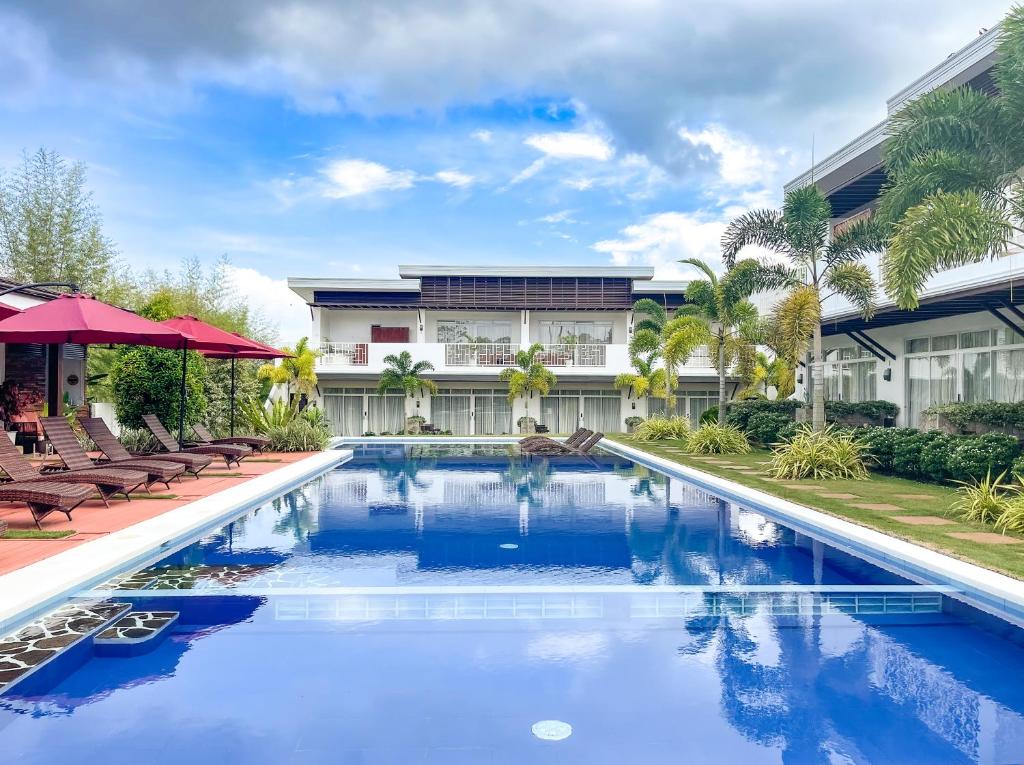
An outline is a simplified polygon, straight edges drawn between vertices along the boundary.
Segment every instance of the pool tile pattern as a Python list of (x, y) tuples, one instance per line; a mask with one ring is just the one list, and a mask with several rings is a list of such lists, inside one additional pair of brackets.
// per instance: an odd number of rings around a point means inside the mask
[(105, 629), (96, 636), (97, 641), (107, 641), (124, 640), (137, 641), (152, 637), (179, 616), (177, 612), (169, 611), (135, 611), (126, 615), (111, 626)]
[(113, 578), (103, 585), (100, 589), (135, 590), (151, 589), (164, 590), (218, 589), (234, 587), (247, 581), (273, 567), (266, 564), (224, 564), (220, 565), (201, 565), (185, 567), (150, 568), (134, 573)]
[(46, 663), (67, 648), (101, 628), (130, 609), (130, 605), (125, 603), (98, 602), (89, 604), (71, 604), (63, 606), (33, 622), (12, 635), (0, 639), (0, 693), (7, 686)]

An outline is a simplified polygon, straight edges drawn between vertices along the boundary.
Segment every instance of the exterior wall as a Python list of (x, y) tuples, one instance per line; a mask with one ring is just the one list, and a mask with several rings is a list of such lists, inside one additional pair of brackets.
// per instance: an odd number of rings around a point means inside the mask
[(371, 339), (371, 325), (408, 328), (411, 343), (416, 341), (418, 327), (416, 310), (377, 310), (331, 309), (315, 308), (313, 312), (319, 316), (319, 342), (352, 343), (369, 343)]
[(571, 320), (581, 322), (592, 321), (612, 322), (612, 344), (625, 344), (629, 342), (628, 331), (628, 320), (630, 312), (551, 312), (529, 311), (529, 337), (525, 342), (546, 342), (541, 336), (541, 321)]
[(438, 343), (438, 322), (444, 320), (471, 320), (494, 321), (506, 321), (510, 322), (511, 342), (516, 343), (524, 342), (522, 327), (522, 311), (485, 311), (463, 310), (425, 310), (426, 326), (425, 324), (426, 342), (431, 343)]

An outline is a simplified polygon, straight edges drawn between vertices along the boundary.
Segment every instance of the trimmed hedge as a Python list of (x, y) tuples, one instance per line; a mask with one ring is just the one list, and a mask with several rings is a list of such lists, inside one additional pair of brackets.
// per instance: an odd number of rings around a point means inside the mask
[(745, 431), (749, 431), (749, 419), (757, 414), (768, 413), (785, 415), (788, 419), (793, 420), (797, 409), (802, 406), (802, 402), (794, 399), (777, 400), (755, 399), (749, 399), (733, 402), (728, 406), (726, 414), (726, 423)]
[(770, 445), (790, 440), (796, 432), (798, 426), (791, 416), (778, 412), (765, 411), (755, 413), (747, 419), (747, 426), (745, 430), (749, 438), (761, 444)]
[(979, 423), (995, 427), (1010, 427), (1024, 429), (1024, 402), (1007, 403), (990, 401), (981, 403), (956, 403), (932, 407), (925, 411), (925, 414), (938, 414), (943, 416), (952, 424), (964, 429), (973, 423)]
[(872, 420), (881, 420), (886, 417), (896, 418), (899, 413), (899, 406), (894, 403), (884, 400), (873, 400), (853, 403), (841, 401), (825, 401), (826, 418), (838, 418), (859, 415)]
[(950, 435), (935, 431), (922, 432), (911, 428), (862, 427), (855, 430), (867, 446), (876, 470), (911, 479), (939, 482), (980, 480), (990, 472), (993, 476), (1017, 466), (1024, 470), (1024, 464), (1021, 460), (1021, 445), (1015, 437), (996, 433), (989, 433), (979, 436)]

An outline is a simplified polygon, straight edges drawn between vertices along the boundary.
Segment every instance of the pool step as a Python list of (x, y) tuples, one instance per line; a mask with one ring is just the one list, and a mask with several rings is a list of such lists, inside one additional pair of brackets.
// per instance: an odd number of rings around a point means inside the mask
[(91, 650), (88, 639), (131, 610), (129, 603), (93, 602), (65, 605), (27, 625), (14, 634), (0, 639), (0, 694), (4, 694), (31, 677), (44, 685), (68, 670), (59, 668), (65, 661), (53, 661), (61, 657), (71, 663), (87, 660)]
[(132, 611), (97, 634), (93, 641), (95, 655), (102, 657), (117, 657), (136, 656), (153, 650), (166, 636), (178, 620), (179, 613), (174, 611)]

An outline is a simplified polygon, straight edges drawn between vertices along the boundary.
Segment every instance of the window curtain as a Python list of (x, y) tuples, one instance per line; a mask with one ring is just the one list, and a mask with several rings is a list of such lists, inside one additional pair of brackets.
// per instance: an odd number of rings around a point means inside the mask
[(930, 377), (929, 372), (930, 366), (928, 357), (920, 357), (907, 359), (907, 385), (908, 425), (916, 428), (919, 424), (920, 414), (930, 405), (929, 382)]
[(987, 351), (982, 352), (964, 352), (963, 357), (963, 401), (970, 403), (976, 403), (988, 401), (993, 398), (992, 387), (992, 354)]
[(622, 431), (621, 418), (621, 397), (616, 391), (614, 396), (583, 396), (583, 426), (596, 432), (618, 432)]
[(1013, 350), (1009, 351), (999, 351), (996, 355), (996, 399), (1005, 402), (1016, 402), (1024, 400), (1024, 350)]
[(382, 396), (372, 394), (368, 396), (368, 430), (378, 434), (386, 432), (394, 434), (404, 432), (405, 426), (405, 396), (387, 394)]
[(441, 395), (433, 397), (431, 401), (432, 423), (437, 429), (450, 431), (455, 435), (470, 435), (470, 394), (462, 395)]
[(512, 433), (512, 411), (511, 404), (504, 393), (495, 394), (474, 394), (474, 427), (476, 435), (496, 435)]
[(363, 434), (363, 394), (356, 395), (324, 395), (324, 412), (329, 422), (333, 436), (358, 436)]
[(579, 421), (579, 400), (577, 396), (568, 397), (552, 396), (541, 397), (541, 419), (540, 424), (547, 426), (550, 432), (571, 434), (577, 429)]

